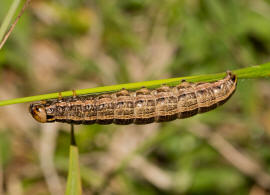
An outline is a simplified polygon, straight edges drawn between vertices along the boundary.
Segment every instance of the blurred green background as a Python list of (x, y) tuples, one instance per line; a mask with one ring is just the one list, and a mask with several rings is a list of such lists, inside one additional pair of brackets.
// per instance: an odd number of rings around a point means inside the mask
[[(270, 61), (270, 0), (264, 0), (76, 0), (35, 0), (20, 20), (4, 47), (0, 52), (0, 96), (1, 100), (73, 89), (80, 89), (106, 85), (201, 74), (221, 72), (263, 63)], [(76, 137), (80, 152), (81, 171), (84, 194), (206, 194), (239, 194), (262, 195), (269, 194), (270, 186), (270, 80), (240, 80), (235, 95), (223, 106), (213, 111), (187, 119), (161, 124), (118, 126), (114, 125), (104, 126), (97, 125), (85, 126), (76, 126)], [(28, 112), (28, 104), (0, 107), (0, 193), (14, 194), (63, 194), (67, 175), (69, 142), (69, 124), (39, 124), (33, 120)], [(13, 0), (5, 0), (0, 2), (0, 21), (1, 23)]]

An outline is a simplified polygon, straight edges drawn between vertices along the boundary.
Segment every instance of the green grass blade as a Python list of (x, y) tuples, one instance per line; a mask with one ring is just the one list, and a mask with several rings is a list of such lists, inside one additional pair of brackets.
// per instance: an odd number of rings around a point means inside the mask
[(79, 154), (77, 146), (73, 145), (70, 145), (70, 152), (69, 163), (68, 178), (66, 190), (66, 195), (81, 195), (82, 193), (81, 184), (80, 173), (79, 158)]
[(0, 28), (0, 41), (2, 40), (5, 34), (6, 33), (12, 19), (20, 3), (20, 0), (14, 0), (10, 8), (9, 9), (9, 10), (4, 19)]
[[(184, 79), (190, 82), (214, 81), (224, 77), (226, 73), (224, 72), (222, 73), (212, 74), (182, 77), (166, 79), (140, 82), (124, 84), (100, 87), (87, 89), (76, 90), (76, 95), (91, 94), (109, 92), (121, 90), (123, 88), (130, 90), (140, 89), (143, 85), (148, 88), (154, 88), (159, 86), (163, 84), (168, 84), (166, 85), (174, 86), (180, 83), (182, 79)], [(232, 71), (233, 73), (237, 75), (238, 79), (250, 79), (263, 78), (270, 77), (270, 62), (265, 64), (245, 68)], [(26, 97), (0, 101), (0, 106), (3, 106), (12, 104), (30, 102), (48, 99), (55, 98), (59, 98), (59, 93), (51, 93), (49, 94), (40, 95), (34, 96)], [(70, 91), (61, 92), (62, 97), (68, 96), (72, 96), (74, 92)]]

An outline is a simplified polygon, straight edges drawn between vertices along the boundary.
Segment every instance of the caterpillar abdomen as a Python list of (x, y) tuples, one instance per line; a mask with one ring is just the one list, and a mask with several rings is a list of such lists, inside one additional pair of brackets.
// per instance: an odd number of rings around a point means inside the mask
[(136, 124), (146, 124), (154, 122), (161, 122), (190, 117), (199, 113), (203, 113), (211, 110), (223, 104), (229, 99), (236, 89), (237, 81), (236, 76), (229, 72), (227, 72), (227, 76), (223, 79), (209, 83), (189, 83), (184, 81), (176, 87), (162, 86), (159, 88), (152, 90), (145, 88), (140, 89), (134, 92), (128, 91), (124, 89), (118, 92), (99, 95), (95, 96), (89, 95), (70, 97), (59, 99), (48, 100), (44, 103), (30, 104), (30, 112), (35, 119), (40, 122), (61, 122), (79, 124), (92, 124), (96, 123), (101, 124), (109, 124), (113, 123), (117, 124), (126, 125), (133, 123)]

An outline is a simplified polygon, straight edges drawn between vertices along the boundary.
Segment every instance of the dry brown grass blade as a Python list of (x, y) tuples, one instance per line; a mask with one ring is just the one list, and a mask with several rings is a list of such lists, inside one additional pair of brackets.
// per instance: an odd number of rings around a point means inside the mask
[(241, 172), (245, 175), (249, 177), (254, 180), (257, 185), (268, 191), (270, 191), (270, 176), (261, 164), (246, 154), (237, 149), (225, 139), (217, 132), (212, 132), (208, 127), (204, 125), (199, 123), (195, 123), (192, 127), (189, 128), (189, 131), (195, 135), (199, 137), (207, 140), (208, 144), (212, 146), (214, 148), (231, 164), (235, 167)]
[(24, 12), (28, 6), (30, 4), (31, 0), (26, 0), (26, 2), (25, 2), (23, 7), (19, 13), (19, 15), (18, 15), (13, 23), (3, 38), (0, 43), (0, 50), (1, 50), (7, 40), (11, 33), (14, 29), (19, 20)]

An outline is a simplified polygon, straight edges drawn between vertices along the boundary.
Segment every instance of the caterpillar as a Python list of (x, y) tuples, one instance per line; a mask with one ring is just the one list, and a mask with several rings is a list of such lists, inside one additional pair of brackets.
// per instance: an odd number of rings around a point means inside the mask
[(237, 81), (236, 75), (227, 70), (227, 74), (223, 79), (213, 82), (192, 83), (182, 80), (180, 84), (174, 87), (163, 85), (157, 89), (151, 90), (144, 87), (136, 91), (130, 91), (123, 89), (117, 92), (97, 95), (86, 95), (52, 99), (30, 105), (29, 111), (35, 120), (42, 123), (51, 122), (59, 122), (77, 124), (93, 124), (95, 123), (104, 125), (112, 123), (122, 125), (127, 125), (132, 123), (137, 124), (146, 124), (154, 122), (162, 122), (171, 121), (177, 119), (187, 118), (195, 115), (198, 113), (203, 113), (211, 110), (225, 103), (232, 95), (236, 91)]

